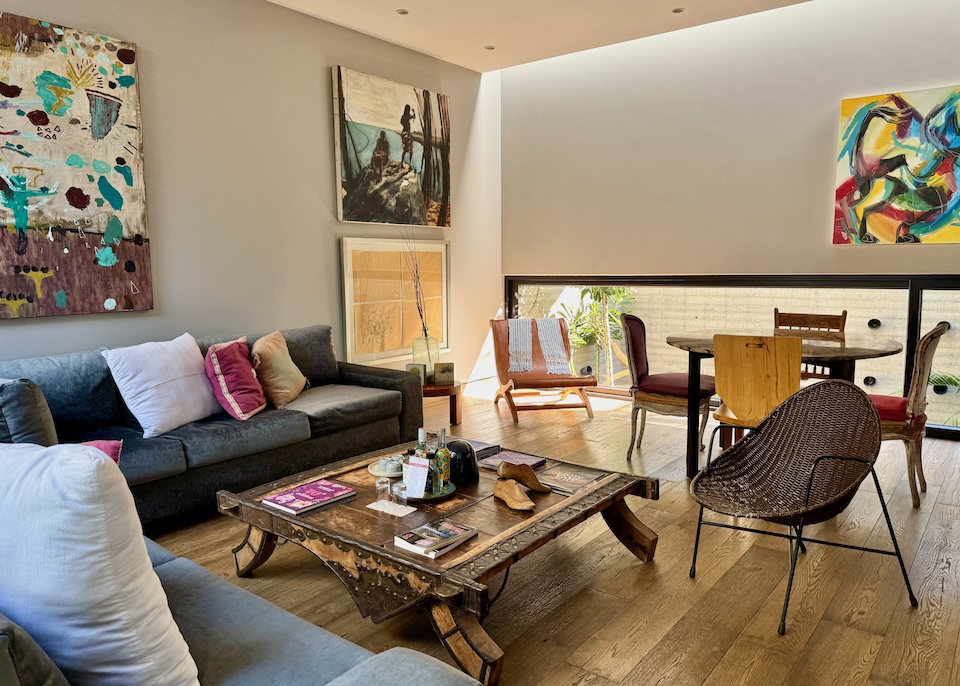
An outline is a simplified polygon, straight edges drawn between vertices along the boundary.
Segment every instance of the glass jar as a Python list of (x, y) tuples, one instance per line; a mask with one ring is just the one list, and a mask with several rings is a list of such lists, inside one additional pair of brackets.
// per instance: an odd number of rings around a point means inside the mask
[(435, 379), (435, 365), (439, 360), (439, 341), (428, 333), (425, 328), (423, 335), (413, 340), (412, 348), (412, 356), (414, 364), (421, 364), (425, 365), (425, 381), (428, 383), (433, 383)]

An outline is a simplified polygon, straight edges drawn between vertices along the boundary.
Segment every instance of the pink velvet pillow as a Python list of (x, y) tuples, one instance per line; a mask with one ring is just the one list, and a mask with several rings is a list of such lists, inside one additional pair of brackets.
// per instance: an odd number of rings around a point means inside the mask
[(119, 466), (123, 442), (122, 440), (114, 440), (98, 439), (82, 442), (81, 441), (80, 445), (97, 448), (103, 452), (109, 457)]
[(211, 382), (214, 394), (222, 407), (233, 417), (240, 420), (246, 420), (266, 407), (266, 398), (250, 358), (246, 336), (233, 341), (215, 344), (209, 347), (205, 360), (206, 373)]

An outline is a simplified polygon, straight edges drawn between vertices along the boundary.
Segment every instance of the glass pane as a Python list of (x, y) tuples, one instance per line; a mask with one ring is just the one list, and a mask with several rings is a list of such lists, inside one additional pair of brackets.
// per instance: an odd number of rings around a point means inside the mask
[(950, 290), (924, 290), (922, 296), (921, 336), (942, 321), (951, 322), (951, 329), (941, 337), (934, 357), (930, 382), (927, 395), (928, 405), (926, 411), (929, 424), (960, 427), (960, 291)]
[[(616, 299), (613, 320), (618, 320), (619, 311), (631, 312), (644, 320), (647, 329), (649, 365), (652, 373), (682, 372), (687, 370), (687, 353), (666, 344), (666, 336), (699, 332), (768, 334), (772, 332), (774, 307), (784, 312), (837, 313), (847, 310), (846, 332), (883, 339), (905, 340), (908, 295), (905, 289), (876, 289), (680, 286), (640, 286), (627, 288), (628, 297)], [(519, 317), (565, 316), (579, 342), (573, 356), (576, 370), (599, 369), (600, 384), (611, 385), (608, 364), (613, 357), (613, 385), (626, 388), (630, 382), (618, 327), (611, 331), (612, 344), (610, 354), (595, 344), (603, 320), (590, 297), (581, 298), (582, 286), (520, 286), (519, 291)], [(904, 359), (902, 355), (859, 361), (856, 368), (856, 383), (871, 393), (900, 395), (903, 389)], [(712, 360), (704, 360), (703, 373), (712, 374)]]

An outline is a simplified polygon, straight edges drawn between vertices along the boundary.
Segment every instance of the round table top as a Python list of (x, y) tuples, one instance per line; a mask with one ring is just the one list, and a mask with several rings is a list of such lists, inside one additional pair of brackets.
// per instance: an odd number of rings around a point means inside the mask
[(903, 345), (895, 340), (878, 338), (866, 334), (834, 333), (811, 331), (802, 331), (776, 332), (767, 330), (744, 332), (724, 331), (696, 332), (668, 336), (665, 342), (676, 348), (709, 356), (714, 355), (713, 335), (717, 333), (734, 333), (738, 335), (775, 336), (801, 337), (802, 341), (801, 359), (805, 362), (831, 362), (877, 358), (897, 354), (903, 351)]
[(423, 389), (423, 397), (437, 397), (458, 395), (462, 393), (462, 384), (458, 381), (456, 381), (450, 385), (424, 384)]

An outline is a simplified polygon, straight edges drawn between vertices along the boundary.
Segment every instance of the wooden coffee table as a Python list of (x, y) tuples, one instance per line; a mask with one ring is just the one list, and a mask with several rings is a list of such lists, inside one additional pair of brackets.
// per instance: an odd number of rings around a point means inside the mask
[[(245, 538), (234, 550), (238, 575), (247, 576), (269, 559), (279, 538), (296, 543), (320, 558), (344, 584), (363, 616), (379, 623), (418, 604), (427, 604), (436, 633), (463, 671), (486, 684), (498, 683), (504, 653), (479, 623), (488, 613), (491, 602), (486, 583), (497, 574), (594, 514), (601, 514), (615, 536), (640, 560), (653, 560), (658, 535), (636, 518), (624, 500), (627, 495), (656, 499), (660, 496), (658, 479), (598, 470), (604, 475), (571, 496), (529, 492), (537, 508), (531, 512), (516, 512), (492, 496), (496, 473), (481, 468), (480, 483), (460, 488), (449, 500), (417, 506), (419, 510), (400, 519), (365, 507), (375, 500), (374, 480), (366, 467), (383, 456), (405, 451), (412, 443), (381, 450), (279, 480), (238, 494), (225, 491), (218, 492), (219, 511), (249, 524)], [(393, 536), (445, 515), (480, 529), (480, 534), (435, 561), (394, 547)], [(298, 516), (281, 513), (259, 503), (262, 496), (319, 478), (331, 478), (357, 489), (357, 496)], [(548, 459), (545, 469), (560, 462)]]

